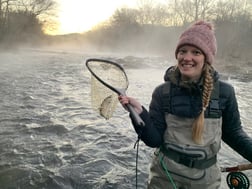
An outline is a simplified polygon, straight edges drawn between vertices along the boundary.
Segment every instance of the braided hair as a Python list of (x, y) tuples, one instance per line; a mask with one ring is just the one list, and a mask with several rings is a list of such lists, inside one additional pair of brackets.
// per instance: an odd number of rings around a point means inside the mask
[(202, 136), (204, 128), (204, 113), (209, 104), (210, 99), (213, 88), (213, 78), (211, 74), (211, 65), (210, 65), (206, 63), (203, 69), (204, 82), (203, 86), (202, 99), (202, 110), (199, 116), (194, 120), (192, 128), (192, 137), (195, 143), (200, 144), (202, 143)]

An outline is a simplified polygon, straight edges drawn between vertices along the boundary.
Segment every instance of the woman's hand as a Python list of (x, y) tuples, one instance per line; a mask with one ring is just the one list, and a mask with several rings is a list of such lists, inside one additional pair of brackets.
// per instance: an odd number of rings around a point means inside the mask
[(125, 106), (128, 104), (129, 104), (135, 109), (136, 113), (140, 114), (143, 111), (142, 106), (137, 100), (131, 97), (121, 95), (117, 97), (119, 98), (118, 99), (119, 101), (126, 110), (128, 111), (127, 107)]

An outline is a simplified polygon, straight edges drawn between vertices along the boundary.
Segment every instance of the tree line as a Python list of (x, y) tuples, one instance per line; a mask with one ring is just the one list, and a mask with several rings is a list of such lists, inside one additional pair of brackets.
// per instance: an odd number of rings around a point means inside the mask
[(56, 19), (58, 6), (55, 0), (0, 0), (0, 43), (11, 43), (28, 40), (40, 41), (45, 38), (50, 44), (53, 40), (56, 44), (61, 38), (64, 41), (74, 41), (91, 46), (95, 46), (97, 50), (103, 50), (109, 48), (112, 50), (130, 50), (135, 51), (135, 50), (165, 52), (174, 47), (178, 38), (178, 34), (182, 32), (188, 25), (195, 21), (200, 19), (209, 20), (215, 23), (219, 49), (218, 54), (222, 56), (229, 56), (239, 57), (250, 54), (252, 38), (252, 0), (167, 0), (162, 3), (158, 3), (154, 0), (137, 0), (137, 8), (123, 8), (117, 9), (111, 17), (106, 21), (96, 26), (91, 30), (80, 35), (68, 35), (57, 37), (47, 36), (44, 31), (45, 27), (53, 29), (57, 26)]
[(218, 44), (218, 55), (221, 57), (230, 56), (239, 58), (243, 56), (249, 56), (252, 42), (252, 0), (168, 0), (163, 4), (158, 3), (154, 0), (138, 0), (138, 7), (134, 9), (132, 8), (125, 8), (117, 9), (111, 18), (107, 21), (101, 24), (85, 35), (89, 42), (98, 46), (100, 50), (107, 47), (111, 47), (111, 50), (121, 50), (126, 49), (134, 51), (137, 49), (144, 51), (150, 49), (151, 51), (155, 50), (162, 53), (173, 52), (168, 50), (174, 48), (177, 42), (180, 33), (194, 21), (201, 19), (212, 21), (215, 25)]
[(56, 24), (54, 22), (58, 5), (55, 0), (0, 0), (0, 43), (7, 43), (20, 42), (29, 39), (37, 39), (44, 35), (44, 27), (46, 24), (52, 26)]

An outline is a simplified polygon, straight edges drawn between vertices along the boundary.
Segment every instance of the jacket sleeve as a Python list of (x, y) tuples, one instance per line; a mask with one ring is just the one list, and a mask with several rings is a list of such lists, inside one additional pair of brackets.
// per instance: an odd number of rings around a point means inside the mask
[(222, 137), (223, 141), (227, 144), (234, 150), (246, 159), (251, 162), (252, 162), (252, 140), (243, 129), (241, 123), (237, 100), (235, 94), (234, 88), (231, 85), (227, 84), (225, 85), (221, 85), (224, 86), (220, 89), (225, 93), (224, 95), (226, 99), (225, 108), (223, 109), (222, 118), (223, 118), (222, 125)]
[(130, 115), (132, 122), (136, 132), (137, 132), (141, 139), (147, 146), (152, 147), (159, 147), (163, 142), (163, 135), (166, 128), (165, 116), (164, 115), (162, 108), (162, 90), (161, 85), (154, 90), (152, 97), (151, 103), (149, 109), (149, 113), (143, 106), (143, 111), (140, 115), (140, 116), (145, 123), (145, 124), (144, 128), (136, 124)]

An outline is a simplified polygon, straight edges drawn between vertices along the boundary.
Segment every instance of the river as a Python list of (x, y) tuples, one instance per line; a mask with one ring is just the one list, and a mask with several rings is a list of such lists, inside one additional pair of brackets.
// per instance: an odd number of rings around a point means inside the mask
[[(113, 189), (124, 189), (135, 188), (136, 177), (135, 172), (136, 149), (134, 149), (134, 144), (137, 138), (126, 111), (120, 105), (111, 119), (106, 120), (101, 117), (91, 108), (90, 89), (90, 74), (85, 66), (85, 59), (90, 58), (105, 58), (124, 63), (130, 84), (127, 94), (138, 98), (144, 106), (148, 107), (153, 89), (163, 81), (163, 74), (166, 68), (172, 64), (161, 57), (140, 57), (100, 54), (89, 54), (84, 52), (60, 51), (54, 51), (38, 49), (26, 49), (13, 52), (0, 52), (0, 116), (0, 189)], [(252, 82), (225, 77), (235, 88), (239, 104), (242, 122), (246, 131), (252, 137), (251, 117), (252, 111)], [(146, 188), (149, 165), (153, 151), (140, 141), (138, 165), (138, 189)], [(223, 143), (219, 156), (219, 162), (221, 166), (232, 166), (248, 162)], [(228, 188), (225, 181), (226, 173), (222, 173), (222, 189)], [(252, 171), (243, 171), (249, 178), (252, 183)]]

